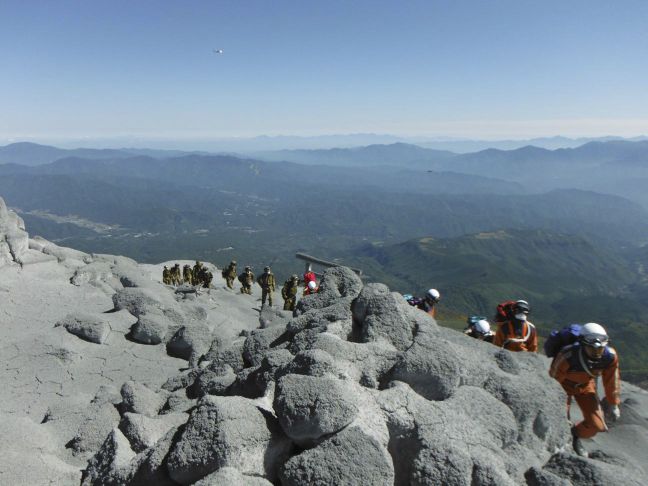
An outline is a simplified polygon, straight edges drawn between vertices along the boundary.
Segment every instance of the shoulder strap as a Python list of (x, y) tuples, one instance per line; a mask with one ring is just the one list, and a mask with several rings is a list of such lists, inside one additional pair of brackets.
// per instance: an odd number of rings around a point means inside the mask
[[(532, 332), (532, 328), (534, 328), (533, 324), (529, 323), (530, 322), (525, 322), (527, 328), (527, 332), (523, 338), (510, 338), (504, 341), (503, 345), (502, 343), (502, 348), (504, 348), (510, 343), (523, 343), (527, 341), (530, 337)], [(508, 325), (510, 330), (511, 328), (512, 331), (512, 324), (509, 320)]]
[(591, 371), (587, 365), (587, 364), (583, 356), (583, 350), (582, 346), (580, 346), (578, 355), (580, 364), (584, 370), (590, 377), (595, 378), (597, 377), (591, 372)]

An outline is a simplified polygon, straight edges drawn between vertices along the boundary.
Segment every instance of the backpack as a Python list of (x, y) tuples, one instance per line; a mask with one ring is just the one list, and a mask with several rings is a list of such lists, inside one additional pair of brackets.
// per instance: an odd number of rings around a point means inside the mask
[(493, 319), (496, 323), (506, 322), (511, 318), (516, 301), (510, 300), (501, 303), (497, 305), (496, 313)]
[(417, 297), (411, 296), (411, 297), (407, 299), (408, 304), (415, 307), (421, 304), (422, 303), (424, 299)]
[(550, 335), (546, 340), (544, 344), (544, 351), (546, 356), (552, 358), (556, 356), (563, 347), (573, 344), (578, 340), (581, 328), (581, 325), (577, 324), (572, 324), (559, 330), (553, 330)]

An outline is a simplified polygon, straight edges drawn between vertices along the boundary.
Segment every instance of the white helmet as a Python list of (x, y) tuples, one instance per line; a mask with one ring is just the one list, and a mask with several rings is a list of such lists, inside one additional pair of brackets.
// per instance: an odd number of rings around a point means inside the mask
[(427, 291), (426, 296), (428, 298), (434, 302), (438, 302), (440, 299), (440, 294), (438, 290), (436, 289), (432, 288)]
[(476, 321), (473, 327), (476, 332), (483, 335), (490, 335), (491, 333), (490, 323), (486, 320), (484, 319), (483, 319)]
[(605, 329), (600, 324), (594, 323), (587, 323), (580, 329), (580, 339), (585, 345), (597, 348), (604, 347), (608, 343), (609, 338)]
[(308, 286), (309, 289), (311, 290), (315, 290), (317, 286), (315, 282), (316, 281), (309, 281)]

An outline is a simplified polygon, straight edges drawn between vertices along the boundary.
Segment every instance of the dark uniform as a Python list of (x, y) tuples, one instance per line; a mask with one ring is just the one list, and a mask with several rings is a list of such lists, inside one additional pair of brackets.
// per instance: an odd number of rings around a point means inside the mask
[(252, 291), (252, 286), (255, 280), (255, 277), (251, 270), (251, 267), (245, 267), (244, 273), (239, 274), (238, 279), (242, 286), (240, 290), (242, 293), (251, 295)]
[(274, 305), (273, 304), (273, 293), (274, 293), (276, 284), (274, 275), (271, 271), (269, 267), (264, 267), (264, 273), (256, 280), (262, 289), (262, 306), (264, 306), (267, 299), (270, 306)]
[(180, 285), (182, 282), (181, 272), (180, 267), (178, 263), (177, 262), (171, 270), (170, 269), (171, 275), (171, 281), (173, 285)]
[(226, 280), (226, 284), (228, 288), (233, 289), (233, 283), (237, 276), (237, 262), (232, 260), (226, 270), (225, 268), (222, 273), (223, 278)]
[(190, 265), (186, 264), (183, 267), (183, 276), (184, 282), (190, 285), (194, 285), (193, 277), (192, 272)]
[(196, 262), (192, 270), (193, 284), (194, 285), (199, 285), (200, 283), (199, 276), (203, 267), (202, 268), (202, 264), (200, 261), (196, 261)]
[(298, 283), (299, 279), (297, 275), (293, 275), (291, 278), (284, 283), (281, 293), (284, 300), (284, 304), (283, 309), (286, 310), (294, 311), (296, 305), (296, 301), (298, 290)]

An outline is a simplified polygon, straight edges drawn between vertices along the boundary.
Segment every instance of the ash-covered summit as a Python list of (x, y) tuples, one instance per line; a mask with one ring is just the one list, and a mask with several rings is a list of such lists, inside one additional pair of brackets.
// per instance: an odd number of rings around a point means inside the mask
[(648, 393), (624, 383), (621, 421), (588, 443), (590, 459), (573, 454), (562, 389), (547, 373), (549, 360), (534, 353), (511, 353), (437, 325), (434, 320), (379, 283), (364, 284), (352, 271), (342, 267), (329, 269), (323, 277), (319, 293), (301, 298), (294, 313), (259, 306), (260, 293), (255, 289), (252, 297), (229, 290), (214, 267), (212, 289), (181, 293), (161, 282), (162, 265), (143, 265), (124, 257), (84, 253), (28, 236), (21, 220), (0, 201), (0, 327), (1, 331), (0, 476), (2, 484), (167, 485), (348, 485), (539, 485), (646, 484), (648, 480)]

